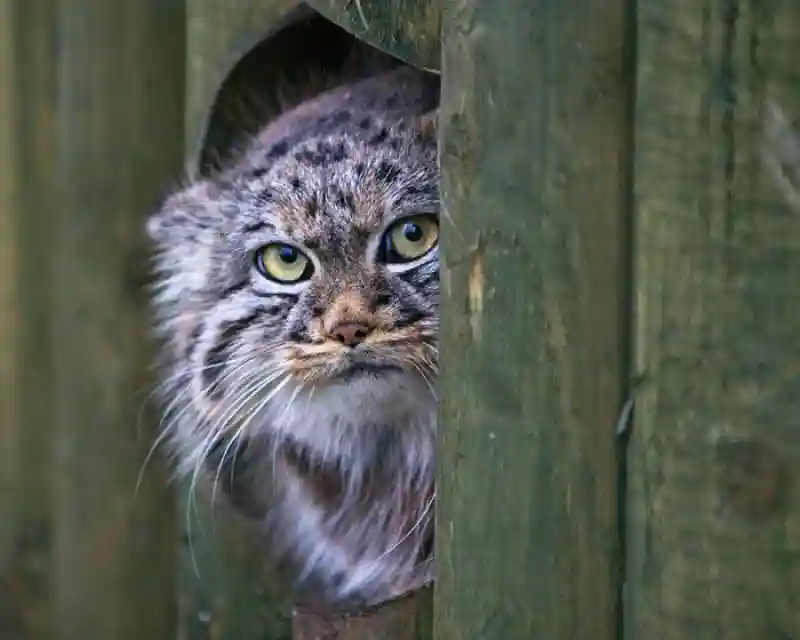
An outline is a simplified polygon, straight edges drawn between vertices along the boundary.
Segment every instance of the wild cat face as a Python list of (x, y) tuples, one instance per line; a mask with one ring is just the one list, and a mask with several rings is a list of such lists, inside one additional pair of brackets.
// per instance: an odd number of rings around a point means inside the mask
[(203, 457), (219, 438), (271, 433), (308, 445), (320, 457), (353, 453), (367, 458), (388, 429), (432, 429), (435, 419), (439, 278), (439, 206), (435, 152), (431, 144), (410, 130), (379, 126), (377, 136), (338, 135), (301, 142), (268, 167), (254, 161), (217, 184), (201, 183), (174, 197), (150, 226), (161, 247), (157, 304), (176, 370), (173, 377), (194, 419), (179, 437), (195, 444), (189, 458)]
[(243, 217), (239, 233), (250, 263), (250, 293), (254, 298), (282, 300), (278, 313), (282, 325), (278, 333), (280, 365), (296, 384), (323, 385), (380, 377), (394, 371), (412, 370), (423, 376), (431, 361), (431, 348), (436, 336), (436, 311), (438, 288), (438, 209), (424, 168), (406, 166), (402, 159), (361, 157), (356, 146), (348, 156), (346, 143), (340, 141), (333, 145), (323, 142), (317, 144), (342, 160), (320, 172), (313, 158), (306, 164), (281, 165), (268, 175), (268, 185), (259, 196), (262, 202)]

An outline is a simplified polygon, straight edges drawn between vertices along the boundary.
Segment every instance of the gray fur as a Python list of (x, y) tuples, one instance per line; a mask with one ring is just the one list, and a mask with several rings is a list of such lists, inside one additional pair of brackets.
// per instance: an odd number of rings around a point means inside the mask
[[(208, 181), (195, 183), (171, 197), (147, 225), (157, 245), (157, 285), (154, 298), (158, 329), (164, 343), (165, 434), (182, 473), (208, 475), (271, 536), (271, 551), (289, 557), (300, 582), (314, 586), (314, 595), (330, 603), (372, 603), (398, 595), (430, 579), (438, 359), (438, 246), (417, 262), (401, 266), (377, 263), (377, 243), (388, 225), (400, 215), (439, 212), (435, 136), (426, 124), (439, 96), (433, 81), (412, 69), (403, 69), (334, 91), (303, 104), (269, 124), (237, 165)], [(297, 285), (275, 285), (253, 268), (252, 251), (273, 240), (292, 241), (310, 256), (315, 270), (311, 280)], [(325, 337), (331, 322), (352, 316), (366, 320), (374, 331), (361, 347), (350, 351)], [(394, 368), (354, 377), (340, 377), (348, 362), (357, 360), (365, 365), (390, 365)]]

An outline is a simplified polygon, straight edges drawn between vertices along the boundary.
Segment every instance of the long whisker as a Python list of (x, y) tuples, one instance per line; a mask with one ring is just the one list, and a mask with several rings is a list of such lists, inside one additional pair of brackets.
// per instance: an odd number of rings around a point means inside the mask
[[(198, 513), (196, 499), (196, 488), (203, 462), (211, 449), (218, 441), (224, 430), (215, 427), (211, 429), (200, 445), (200, 449), (190, 456), (194, 460), (190, 483), (187, 493), (186, 526), (189, 537), (191, 538), (191, 511)], [(226, 375), (216, 381), (216, 385), (221, 385), (223, 381), (231, 378), (251, 363), (252, 359), (246, 357), (255, 352), (259, 352), (262, 357), (268, 356), (274, 349), (274, 345), (263, 345), (258, 349), (253, 349), (242, 355), (244, 362)], [(196, 428), (201, 429), (210, 424), (212, 416), (201, 410), (199, 423)], [(237, 376), (237, 379), (233, 386), (235, 390), (243, 381), (246, 385), (250, 384), (250, 373), (246, 371), (242, 374)], [(209, 394), (214, 385), (209, 385), (200, 395)], [(191, 408), (194, 403), (190, 402), (186, 409)], [(173, 422), (177, 422), (177, 418)]]
[[(140, 469), (137, 481), (137, 492), (145, 470), (150, 458), (158, 447), (170, 434), (172, 426), (176, 424), (182, 415), (196, 404), (195, 399), (191, 397), (191, 387), (188, 383), (184, 388), (180, 390), (165, 411), (159, 425), (160, 433), (147, 455)], [(191, 562), (195, 575), (200, 579), (200, 572), (196, 557), (194, 546), (194, 536), (190, 514), (191, 513), (192, 495), (190, 490), (185, 496), (186, 504), (186, 520), (185, 524)], [(170, 422), (166, 428), (162, 428), (165, 420), (183, 396), (189, 396), (189, 400), (184, 407)], [(184, 371), (172, 377), (177, 378), (185, 375)]]
[[(221, 456), (214, 479), (212, 490), (212, 505), (215, 501), (219, 477), (226, 458), (231, 446), (238, 441), (254, 417), (258, 414), (274, 395), (280, 391), (288, 382), (290, 378), (289, 374), (280, 372), (257, 385), (238, 405), (236, 413), (282, 374), (284, 375), (283, 379), (261, 400), (249, 411), (233, 435), (230, 441), (226, 446)], [(227, 430), (227, 426), (223, 425), (222, 431)]]
[[(262, 400), (258, 406), (254, 408), (251, 414), (256, 414), (260, 412), (274, 396), (278, 392), (284, 387), (290, 376), (287, 371), (287, 377), (266, 397)], [(240, 449), (244, 441), (243, 434), (243, 430), (240, 428), (234, 438), (239, 440), (236, 448), (233, 454), (234, 459), (239, 455)], [(300, 389), (304, 387), (306, 383), (299, 382), (297, 388), (290, 399), (288, 405), (290, 406)], [(273, 446), (272, 451), (272, 467), (273, 473), (276, 466), (277, 449)], [(307, 398), (307, 402), (310, 402), (311, 397), (315, 388), (313, 385)], [(230, 481), (232, 481), (234, 469), (232, 465)], [(285, 413), (285, 409), (281, 414), (281, 418)]]
[[(177, 406), (181, 399), (191, 393), (191, 387), (187, 385), (177, 393), (170, 403), (164, 410), (160, 421), (157, 428), (158, 434), (150, 448), (140, 468), (137, 478), (134, 495), (138, 495), (145, 470), (155, 452), (163, 443), (170, 433), (171, 427), (164, 428), (164, 421)], [(195, 403), (191, 400), (177, 417), (169, 423), (174, 424), (184, 412), (189, 410)], [(246, 361), (244, 363), (225, 376), (227, 377), (246, 365)]]
[[(138, 422), (140, 423), (145, 408), (150, 400), (155, 396), (160, 394), (164, 394), (172, 387), (182, 380), (187, 380), (208, 370), (216, 368), (229, 367), (250, 359), (253, 353), (259, 351), (256, 349), (251, 349), (246, 352), (224, 362), (177, 370), (167, 377), (158, 382), (143, 400)], [(168, 413), (169, 407), (163, 412)]]
[[(187, 512), (186, 523), (186, 535), (189, 548), (190, 559), (195, 576), (199, 579), (201, 578), (194, 547), (194, 539), (191, 522), (189, 515), (190, 511), (187, 503), (186, 514)], [(185, 498), (187, 502), (192, 498), (187, 494)]]
[(433, 366), (433, 362), (422, 356), (407, 354), (384, 354), (384, 357), (387, 357), (400, 366), (407, 365), (411, 365), (419, 374), (431, 392), (434, 398), (439, 398), (432, 381), (429, 377), (425, 370), (428, 369), (430, 374), (436, 375), (437, 371)]
[[(233, 454), (234, 460), (238, 455), (240, 447), (244, 440), (243, 436), (250, 423), (264, 408), (278, 392), (280, 392), (291, 379), (291, 374), (287, 371), (285, 375), (281, 380), (265, 397), (256, 404), (244, 418), (222, 455), (215, 479), (212, 494), (212, 503), (216, 492), (216, 487), (224, 461), (230, 447), (235, 443), (237, 444)], [(232, 465), (231, 472), (231, 479), (233, 479), (234, 469)]]
[(392, 545), (383, 553), (373, 561), (373, 565), (376, 564), (389, 555), (411, 536), (422, 524), (431, 511), (435, 501), (436, 493), (434, 490), (432, 497), (427, 502), (421, 514), (414, 524), (409, 529), (399, 540)]
[[(208, 453), (222, 434), (222, 430), (212, 429), (202, 442), (200, 452), (192, 455), (194, 462), (189, 486), (187, 493), (186, 513), (185, 515), (187, 534), (190, 540), (190, 549), (192, 538), (191, 515), (192, 511), (199, 515), (196, 499), (196, 489), (203, 462)], [(229, 379), (248, 365), (251, 361), (247, 361), (216, 382), (221, 383), (225, 378)], [(198, 428), (203, 428), (204, 425), (209, 425), (212, 416), (201, 412)], [(243, 382), (247, 383), (251, 376), (247, 371), (237, 377), (234, 388)], [(206, 394), (213, 385), (209, 385), (202, 393)]]
[[(229, 424), (237, 415), (246, 404), (258, 393), (264, 389), (281, 376), (282, 371), (277, 371), (263, 379), (250, 379), (245, 387), (240, 390), (235, 391), (236, 395), (231, 401), (230, 405), (224, 411), (216, 420), (216, 424), (212, 427), (210, 436), (214, 436), (219, 433), (226, 431)], [(204, 458), (207, 452), (207, 449), (199, 457)]]
[(438, 395), (433, 383), (429, 378), (425, 371), (424, 363), (419, 363), (414, 360), (410, 360), (410, 363), (414, 368), (421, 376), (428, 387), (434, 399), (438, 399)]
[(244, 376), (246, 384), (237, 400), (233, 400), (233, 405), (226, 410), (204, 439), (201, 450), (196, 456), (190, 486), (190, 495), (194, 503), (195, 490), (206, 459), (211, 450), (220, 443), (225, 434), (226, 428), (229, 421), (251, 396), (269, 384), (270, 380), (263, 381), (250, 379)]
[[(191, 388), (188, 384), (178, 392), (164, 411), (158, 426), (159, 434), (150, 448), (140, 468), (137, 479), (134, 495), (138, 495), (145, 470), (153, 454), (169, 435), (172, 425), (176, 424), (182, 415), (193, 407), (195, 403), (193, 399), (189, 401), (179, 414), (172, 419), (167, 427), (164, 429), (164, 422), (169, 415), (180, 402), (181, 398), (191, 394)], [(207, 387), (204, 393), (209, 393), (216, 382), (220, 384), (245, 367), (251, 360), (249, 354), (241, 357), (241, 363), (231, 371), (223, 376)], [(207, 367), (203, 367), (198, 370), (205, 370)]]
[[(197, 568), (196, 562), (193, 556), (194, 552), (193, 547), (192, 520), (191, 516), (192, 512), (199, 516), (199, 512), (196, 500), (196, 488), (202, 466), (202, 462), (210, 449), (206, 447), (206, 443), (211, 441), (208, 447), (212, 446), (216, 440), (213, 430), (203, 441), (203, 450), (199, 457), (196, 453), (193, 471), (186, 494), (185, 526), (190, 545), (190, 552), (192, 555), (193, 565)], [(201, 424), (207, 424), (210, 416), (206, 416), (201, 420)], [(247, 374), (239, 376), (239, 380), (247, 380)]]

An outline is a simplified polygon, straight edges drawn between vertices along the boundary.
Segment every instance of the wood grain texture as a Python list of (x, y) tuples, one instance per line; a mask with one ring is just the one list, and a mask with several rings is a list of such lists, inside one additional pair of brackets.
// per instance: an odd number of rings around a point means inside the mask
[(441, 57), (440, 36), (441, 14), (439, 2), (428, 0), (311, 0), (307, 3), (325, 16), (360, 39), (416, 67), (430, 71), (439, 71)]
[(52, 308), (57, 432), (53, 507), (55, 526), (52, 562), (56, 627), (52, 637), (61, 640), (175, 638), (175, 508), (163, 468), (157, 456), (146, 469), (137, 491), (138, 475), (154, 439), (156, 421), (145, 403), (154, 386), (146, 286), (149, 281), (149, 246), (144, 231), (144, 220), (157, 204), (171, 176), (178, 175), (182, 164), (185, 16), (182, 3), (157, 0), (78, 0), (59, 4), (58, 33), (57, 203), (52, 244), (39, 250), (52, 252), (55, 280)]
[(672, 639), (779, 640), (800, 637), (800, 483), (795, 475), (800, 465), (800, 306), (800, 136), (800, 3), (791, 0), (639, 3), (639, 64), (636, 118), (636, 370), (644, 379), (637, 395), (630, 455), (627, 638), (653, 640)]
[(626, 306), (625, 289), (630, 80), (626, 42), (628, 20), (625, 2), (602, 0), (514, 1), (498, 6), (475, 0), (443, 2), (443, 89), (440, 127), (443, 211), (440, 449), (438, 465), (436, 544), (438, 579), (434, 595), (435, 637), (440, 640), (534, 638), (610, 640), (617, 637), (618, 580), (617, 463), (615, 430), (624, 391)]
[(52, 315), (51, 260), (54, 218), (56, 55), (55, 40), (56, 2), (0, 1), (0, 49), (0, 76), (0, 127), (3, 131), (0, 144), (1, 224), (0, 272), (3, 278), (0, 312), (4, 319), (0, 328), (1, 354), (0, 442), (4, 499), (0, 512), (0, 630), (18, 640), (49, 639), (53, 637), (50, 550), (52, 527), (52, 505), (53, 377), (50, 332)]
[[(17, 261), (18, 195), (17, 139), (15, 134), (16, 112), (16, 67), (13, 2), (3, 0), (0, 4), (0, 524), (0, 586), (8, 582), (15, 551), (20, 503), (20, 433), (17, 402), (18, 389), (16, 336), (20, 321), (18, 310), (19, 290)], [(9, 621), (14, 612), (7, 605), (0, 605), (0, 622)], [(8, 586), (0, 587), (0, 594), (7, 593)], [(9, 600), (1, 597), (0, 602)]]

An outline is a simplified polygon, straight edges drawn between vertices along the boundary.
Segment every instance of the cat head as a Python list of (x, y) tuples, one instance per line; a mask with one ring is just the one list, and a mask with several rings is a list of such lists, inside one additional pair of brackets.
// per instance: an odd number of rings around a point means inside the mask
[(172, 196), (147, 226), (159, 249), (155, 306), (167, 355), (172, 364), (168, 396), (182, 413), (174, 439), (191, 467), (221, 438), (266, 434), (294, 439), (321, 457), (354, 453), (367, 459), (390, 430), (431, 430), (435, 421), (435, 387), (438, 368), (439, 204), (435, 141), (428, 118), (420, 126), (382, 125), (368, 136), (338, 134), (310, 139), (285, 150), (282, 156), (267, 162), (255, 150), (234, 170), (208, 181), (200, 182)]

